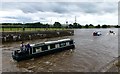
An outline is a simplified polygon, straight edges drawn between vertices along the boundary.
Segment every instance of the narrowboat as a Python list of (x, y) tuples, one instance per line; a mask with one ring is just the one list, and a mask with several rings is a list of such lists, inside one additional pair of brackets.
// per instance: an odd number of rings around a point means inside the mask
[(19, 62), (20, 61), (30, 59), (37, 57), (44, 56), (42, 55), (47, 55), (53, 53), (63, 51), (63, 50), (74, 49), (75, 47), (73, 39), (68, 39), (70, 38), (66, 39), (63, 39), (55, 41), (51, 41), (43, 42), (35, 44), (30, 44), (31, 49), (30, 47), (30, 49), (26, 48), (24, 48), (24, 51), (20, 49), (16, 50), (12, 52), (12, 58), (17, 61)]

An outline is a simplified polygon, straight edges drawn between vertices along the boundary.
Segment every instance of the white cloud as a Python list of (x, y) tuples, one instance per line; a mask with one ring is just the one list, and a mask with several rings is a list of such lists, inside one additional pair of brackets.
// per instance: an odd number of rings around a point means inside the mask
[(114, 13), (107, 13), (102, 15), (94, 14), (95, 15), (89, 14), (83, 14), (77, 17), (77, 22), (81, 23), (82, 24), (92, 24), (96, 25), (99, 24), (103, 25), (104, 24), (113, 25), (117, 25), (118, 23), (118, 16)]
[[(75, 22), (75, 15), (77, 18), (77, 22), (82, 25), (89, 24), (93, 24), (95, 25), (100, 24), (117, 25), (118, 23), (118, 16), (117, 3), (107, 3), (103, 2), (97, 3), (65, 3), (33, 3), (11, 3), (7, 2), (9, 3), (3, 3), (3, 8), (0, 12), (0, 21), (1, 23), (6, 22), (37, 22), (48, 23), (52, 24), (56, 21), (61, 22), (59, 23), (65, 24), (67, 20), (69, 24)], [(66, 5), (67, 4), (69, 5)]]

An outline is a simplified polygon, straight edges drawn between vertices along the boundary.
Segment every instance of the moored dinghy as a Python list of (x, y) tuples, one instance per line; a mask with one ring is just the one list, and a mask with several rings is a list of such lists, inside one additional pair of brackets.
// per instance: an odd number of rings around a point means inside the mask
[(60, 39), (62, 40), (52, 41), (45, 42), (34, 44), (29, 45), (32, 47), (28, 48), (22, 48), (24, 49), (20, 50), (21, 49), (13, 51), (12, 56), (13, 59), (17, 61), (19, 61), (29, 59), (36, 57), (37, 57), (49, 54), (57, 52), (64, 51), (62, 50), (74, 49), (75, 47), (73, 39)]

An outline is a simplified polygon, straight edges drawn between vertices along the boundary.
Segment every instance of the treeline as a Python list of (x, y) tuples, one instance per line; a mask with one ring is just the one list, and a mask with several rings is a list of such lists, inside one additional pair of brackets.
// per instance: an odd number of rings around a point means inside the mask
[(120, 26), (118, 25), (104, 25), (106, 24), (102, 25), (98, 24), (99, 25), (95, 26), (92, 24), (88, 24), (84, 25), (84, 26), (77, 23), (72, 23), (74, 24), (70, 24), (69, 23), (68, 28), (114, 28), (112, 27), (116, 28), (120, 28)]
[(34, 23), (24, 23), (26, 24), (18, 23), (2, 23), (0, 27), (5, 28), (109, 28), (113, 27), (116, 28), (120, 28), (120, 26), (118, 25), (104, 25), (106, 24), (102, 25), (98, 24), (99, 25), (95, 26), (92, 24), (80, 25), (79, 23), (67, 24), (62, 24), (58, 22), (54, 22), (56, 23), (49, 25), (51, 24), (45, 24), (38, 22)]

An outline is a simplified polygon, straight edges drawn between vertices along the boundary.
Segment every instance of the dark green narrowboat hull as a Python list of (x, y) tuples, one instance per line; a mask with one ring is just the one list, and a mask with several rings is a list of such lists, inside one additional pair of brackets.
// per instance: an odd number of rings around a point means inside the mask
[(59, 52), (66, 50), (72, 49), (76, 48), (75, 47), (74, 43), (73, 45), (63, 47), (59, 48), (55, 48), (51, 50), (49, 50), (42, 52), (31, 54), (28, 55), (28, 54), (21, 56), (23, 55), (19, 56), (12, 54), (12, 58), (17, 61), (19, 62), (19, 61), (31, 59), (33, 58), (42, 56), (54, 53)]

